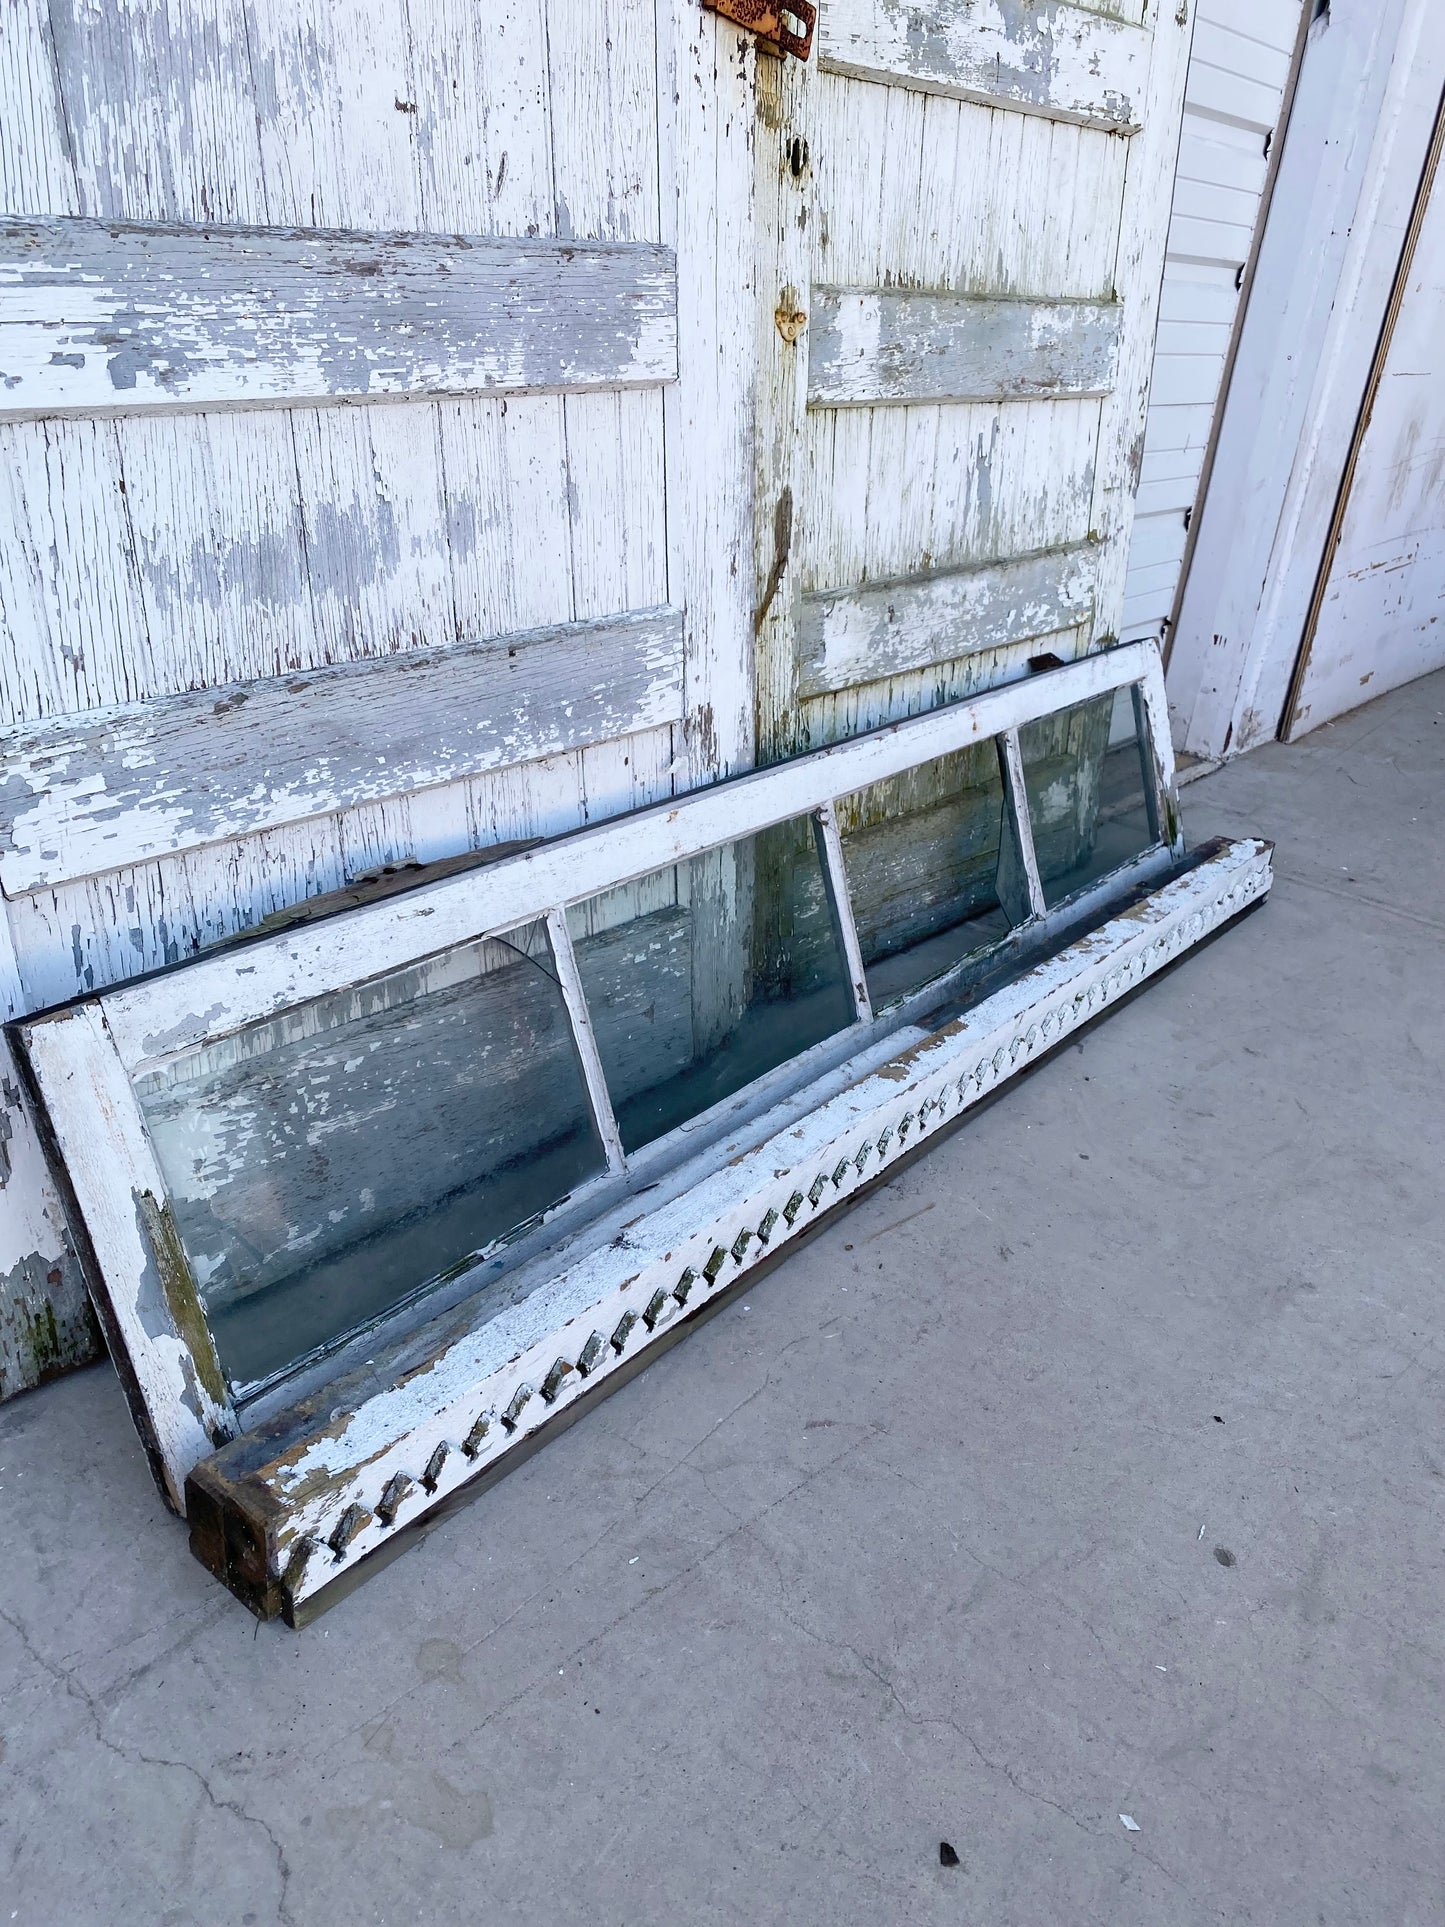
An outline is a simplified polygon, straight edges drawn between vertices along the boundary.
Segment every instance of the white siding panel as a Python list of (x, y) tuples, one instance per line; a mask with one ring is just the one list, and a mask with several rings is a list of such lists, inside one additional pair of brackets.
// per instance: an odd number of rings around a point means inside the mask
[(1301, 0), (1199, 0), (1178, 161), (1136, 526), (1127, 577), (1124, 637), (1163, 636), (1172, 609), (1186, 547), (1187, 522), (1195, 503), (1238, 310), (1240, 281), (1251, 252), (1268, 172), (1266, 144), (1279, 120), (1301, 17)]

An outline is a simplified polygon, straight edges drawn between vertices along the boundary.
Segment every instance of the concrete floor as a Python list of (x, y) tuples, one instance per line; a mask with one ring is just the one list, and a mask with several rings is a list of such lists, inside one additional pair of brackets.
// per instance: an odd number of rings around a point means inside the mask
[(931, 1923), (1403, 1927), (1445, 1919), (1442, 1361), (1445, 678), (1433, 678), (1289, 748), (1268, 748), (1185, 792), (1190, 832), (1261, 830), (1280, 843), (1274, 902), (1035, 1075), (303, 1636), (254, 1625), (195, 1564), (155, 1497), (108, 1367), (0, 1408), (0, 1927), (528, 1924), (597, 1927), (931, 1927)]

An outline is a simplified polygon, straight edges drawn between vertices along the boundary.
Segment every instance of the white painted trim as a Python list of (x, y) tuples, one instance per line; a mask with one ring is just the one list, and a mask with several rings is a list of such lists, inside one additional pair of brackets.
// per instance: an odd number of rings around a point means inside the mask
[(831, 801), (822, 805), (815, 814), (816, 832), (831, 915), (849, 976), (856, 1017), (860, 1022), (871, 1023), (874, 1015), (860, 940), (853, 911), (841, 838), (834, 805)]
[(21, 1037), (31, 1073), (42, 1090), (46, 1116), (86, 1233), (101, 1289), (92, 1292), (128, 1392), (132, 1411), (167, 1500), (178, 1511), (184, 1511), (184, 1481), (193, 1464), (238, 1429), (236, 1417), (169, 1210), (169, 1195), (131, 1084), (97, 1001), (69, 1011), (63, 1020), (23, 1027)]
[(1026, 883), (1030, 917), (1037, 919), (1045, 916), (1048, 907), (1040, 873), (1024, 774), (1019, 731), (1013, 727), (999, 736), (999, 756), (1004, 782), (1006, 806), (1010, 829)]
[(1336, 0), (1308, 37), (1214, 461), (1170, 657), (1169, 691), (1175, 738), (1191, 755), (1211, 759), (1234, 755), (1276, 735), (1430, 140), (1445, 74), (1445, 40), (1433, 0)]
[(566, 914), (564, 909), (553, 908), (546, 913), (546, 923), (564, 1003), (571, 1023), (591, 1109), (610, 1173), (618, 1174), (625, 1170), (626, 1158), (595, 1035)]
[(282, 1427), (273, 1457), (246, 1441), (198, 1469), (191, 1500), (251, 1532), (250, 1564), (262, 1563), (271, 1606), (292, 1618), (324, 1588), (526, 1442), (552, 1415), (648, 1349), (670, 1323), (730, 1284), (1019, 1072), (1267, 894), (1272, 877), (1269, 845), (1235, 842), (813, 1110), (802, 1124), (753, 1148), (518, 1303), (445, 1346), (426, 1367), (350, 1408), (341, 1400), (324, 1428), (294, 1437)]

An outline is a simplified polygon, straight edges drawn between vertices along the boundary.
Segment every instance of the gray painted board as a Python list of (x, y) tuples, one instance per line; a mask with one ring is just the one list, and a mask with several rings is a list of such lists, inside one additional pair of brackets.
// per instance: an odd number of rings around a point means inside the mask
[(682, 712), (682, 620), (677, 611), (663, 609), (492, 641), (424, 650), (0, 731), (0, 884), (11, 895), (435, 786), (489, 769), (521, 764), (680, 720)]
[(1052, 634), (1086, 621), (1093, 611), (1098, 556), (1093, 544), (1083, 543), (947, 573), (805, 597), (799, 626), (800, 688), (806, 696), (852, 687), (906, 670), (949, 662), (977, 652)]
[(677, 372), (676, 272), (672, 251), (658, 246), (339, 232), (133, 226), (73, 219), (0, 223), (0, 418), (54, 412), (270, 403), (611, 386), (672, 380)]
[(1148, 85), (1151, 36), (1147, 29), (1062, 0), (935, 0), (925, 9), (912, 0), (835, 0), (820, 12), (819, 62), (826, 70), (887, 82), (1125, 132), (1136, 131), (1143, 121), (1143, 99)]
[(1117, 380), (1121, 309), (1117, 303), (988, 299), (900, 290), (855, 291), (814, 289), (810, 333), (809, 402), (826, 406), (896, 402), (988, 401), (1104, 395)]

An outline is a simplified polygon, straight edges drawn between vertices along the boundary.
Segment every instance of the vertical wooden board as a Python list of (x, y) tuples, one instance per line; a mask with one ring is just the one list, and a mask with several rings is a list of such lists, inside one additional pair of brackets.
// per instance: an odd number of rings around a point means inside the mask
[(48, 7), (43, 0), (10, 0), (0, 32), (0, 144), (0, 206), (8, 213), (23, 215), (76, 214), (82, 211), (75, 169), (67, 149)]
[(514, 0), (501, 12), (444, 0), (410, 0), (411, 96), (416, 108), (414, 131), (423, 225), (431, 231), (502, 235), (552, 236), (555, 232), (545, 0)]
[(0, 508), (7, 534), (0, 551), (0, 722), (26, 720), (135, 699), (151, 688), (156, 670), (140, 582), (142, 564), (126, 494), (117, 423), (83, 421), (0, 425)]
[(1117, 385), (1102, 411), (1091, 526), (1101, 545), (1094, 637), (1096, 644), (1118, 637), (1123, 622), (1129, 546), (1146, 432), (1148, 395), (1170, 211), (1167, 183), (1173, 181), (1194, 13), (1188, 0), (1174, 8), (1162, 7), (1155, 16), (1142, 130), (1128, 142), (1115, 286), (1124, 305)]
[(678, 251), (680, 380), (666, 395), (669, 600), (686, 610), (686, 745), (690, 783), (712, 780), (750, 765), (754, 757), (752, 437), (754, 426), (755, 237), (752, 191), (755, 40), (691, 0), (659, 0), (658, 15), (663, 180), (672, 183), (662, 209), (662, 239)]
[(815, 281), (842, 287), (898, 286), (981, 294), (1109, 299), (1113, 291), (1121, 190), (1130, 143), (1096, 129), (1067, 127), (1039, 118), (822, 73), (817, 78), (817, 200)]
[[(88, 1362), (98, 1354), (98, 1337), (78, 1259), (68, 1234), (64, 1210), (48, 1170), (32, 1110), (8, 1038), (0, 1034), (0, 1400), (16, 1395), (62, 1370)], [(18, 1012), (17, 985), (8, 978), (8, 933), (4, 926), (5, 908), (0, 903), (0, 1018)]]
[(794, 746), (797, 671), (796, 618), (800, 563), (810, 527), (828, 513), (830, 501), (809, 488), (806, 479), (809, 420), (807, 409), (808, 336), (815, 215), (815, 74), (791, 59), (759, 62), (755, 168), (757, 274), (755, 334), (757, 412), (755, 432), (754, 611), (753, 615), (757, 752), (764, 764), (789, 754)]
[(651, 391), (621, 392), (566, 396), (564, 404), (570, 508), (571, 573), (577, 618), (582, 620), (660, 604), (665, 599), (665, 457), (661, 395)]
[(1312, 633), (1308, 635), (1286, 719), (1290, 741), (1398, 686), (1445, 666), (1445, 537), (1439, 512), (1445, 465), (1445, 354), (1439, 321), (1445, 302), (1445, 177), (1437, 147), (1422, 185), (1418, 232), (1401, 280), (1398, 308), (1353, 456)]
[(74, 157), (80, 213), (104, 219), (260, 224), (270, 219), (264, 195), (246, 0), (206, 0), (206, 4), (175, 8), (160, 0), (120, 0), (100, 7), (83, 0), (56, 0), (47, 13), (66, 138)]
[(261, 0), (250, 7), (252, 93), (247, 103), (260, 138), (265, 220), (271, 224), (403, 231), (422, 229), (421, 174), (418, 158), (418, 103), (413, 97), (412, 37), (408, 29), (406, 0), (338, 0), (324, 8), (297, 9), (283, 0)]
[(800, 559), (803, 586), (811, 591), (926, 573), (1080, 541), (1088, 534), (1100, 402), (1090, 399), (1021, 405), (969, 404), (865, 410), (815, 411), (808, 416), (809, 498), (819, 504), (817, 516), (804, 523)]
[(344, 662), (452, 640), (458, 633), (445, 535), (447, 520), (439, 453), (439, 426), (436, 404), (410, 403), (388, 408), (321, 410), (295, 414), (294, 431), (312, 604), (321, 660)]
[[(136, 586), (152, 645), (150, 674), (138, 696), (152, 697), (275, 675), (327, 661), (314, 610), (292, 419), (285, 411), (207, 414), (192, 418), (129, 418), (115, 425), (125, 515), (134, 536)], [(77, 559), (79, 567), (104, 552), (87, 544)]]
[(548, 0), (548, 41), (556, 231), (559, 238), (635, 241), (660, 239), (657, 129), (656, 0)]

